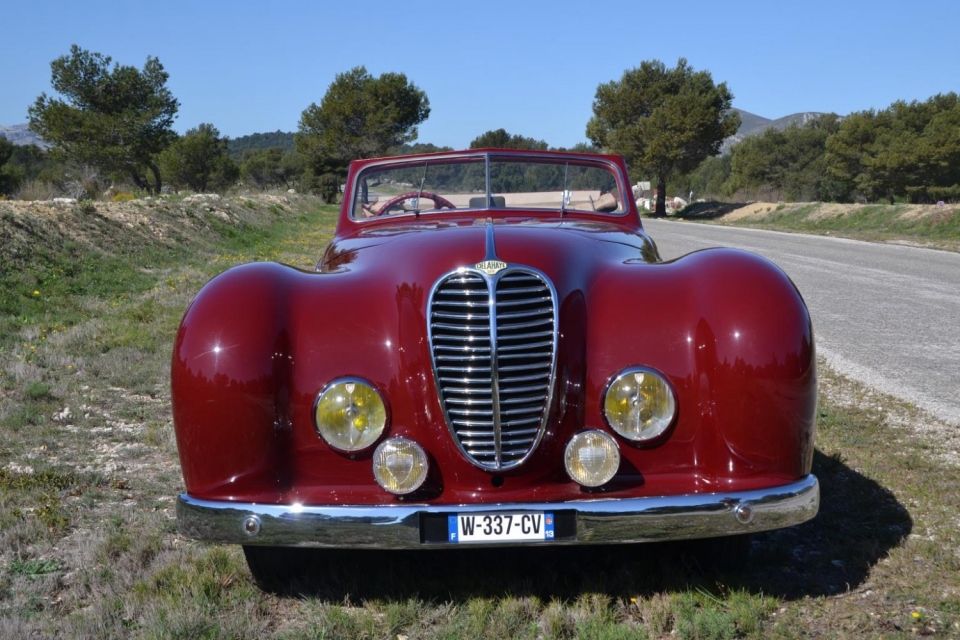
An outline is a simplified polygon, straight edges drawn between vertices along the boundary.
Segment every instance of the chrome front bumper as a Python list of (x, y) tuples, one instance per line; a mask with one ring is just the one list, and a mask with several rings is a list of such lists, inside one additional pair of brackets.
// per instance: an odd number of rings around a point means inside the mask
[[(558, 503), (525, 503), (462, 505), (330, 506), (273, 505), (197, 500), (186, 494), (180, 494), (177, 511), (180, 532), (185, 536), (207, 541), (248, 545), (397, 549), (428, 548), (465, 546), (425, 540), (422, 526), (426, 519), (456, 514), (536, 511), (565, 513), (572, 525), (569, 538), (534, 543), (546, 545), (632, 543), (701, 538), (749, 533), (793, 526), (813, 518), (819, 509), (819, 485), (815, 476), (809, 475), (798, 482), (773, 488), (739, 492), (622, 499), (596, 499)], [(511, 542), (496, 546), (532, 544)]]

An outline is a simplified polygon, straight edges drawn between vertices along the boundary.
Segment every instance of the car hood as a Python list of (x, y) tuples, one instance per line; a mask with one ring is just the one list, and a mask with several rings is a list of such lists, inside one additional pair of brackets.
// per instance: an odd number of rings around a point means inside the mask
[(656, 245), (646, 234), (625, 231), (622, 227), (604, 222), (526, 220), (508, 221), (487, 219), (463, 224), (445, 222), (380, 226), (331, 243), (318, 269), (323, 273), (375, 271), (379, 278), (390, 272), (403, 281), (427, 284), (460, 267), (472, 266), (485, 260), (498, 260), (511, 265), (525, 265), (540, 270), (557, 283), (570, 275), (581, 275), (618, 264), (659, 262)]

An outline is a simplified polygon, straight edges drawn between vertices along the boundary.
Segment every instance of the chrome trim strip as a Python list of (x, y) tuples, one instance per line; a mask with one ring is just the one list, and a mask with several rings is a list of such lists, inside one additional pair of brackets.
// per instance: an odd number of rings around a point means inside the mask
[[(497, 299), (496, 284), (498, 280), (496, 274), (484, 274), (488, 289), (488, 307), (490, 346), (490, 380), (492, 392), (492, 408), (494, 451), (494, 468), (498, 470), (503, 468), (502, 434), (500, 390), (499, 382), (497, 314), (496, 299)], [(484, 261), (497, 260), (495, 244), (494, 227), (492, 222), (487, 222), (486, 229), (485, 256)], [(489, 175), (490, 163), (488, 155), (486, 164), (487, 172), (487, 208), (491, 206)]]
[(496, 252), (495, 239), (495, 228), (492, 222), (488, 221), (485, 227), (485, 256), (483, 261), (497, 261), (498, 257)]
[[(701, 538), (756, 532), (793, 526), (812, 519), (818, 513), (820, 492), (816, 477), (809, 475), (797, 482), (777, 487), (737, 492), (616, 499), (601, 498), (557, 503), (532, 503), (449, 505), (403, 504), (384, 506), (323, 506), (271, 505), (199, 500), (181, 493), (177, 506), (179, 530), (185, 536), (211, 542), (276, 546), (401, 549), (453, 548), (457, 545), (426, 545), (421, 542), (420, 514), (485, 513), (507, 511), (576, 511), (576, 539), (537, 543), (546, 545), (632, 543)], [(251, 534), (249, 522), (259, 522), (259, 532)], [(518, 543), (491, 546), (514, 546)]]

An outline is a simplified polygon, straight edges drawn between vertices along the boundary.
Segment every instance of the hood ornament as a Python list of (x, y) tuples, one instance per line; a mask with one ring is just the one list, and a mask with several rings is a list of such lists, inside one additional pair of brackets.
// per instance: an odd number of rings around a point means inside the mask
[(486, 223), (486, 251), (485, 260), (476, 264), (475, 269), (484, 273), (489, 276), (493, 276), (500, 271), (508, 267), (507, 263), (496, 259), (497, 258), (494, 239), (494, 227), (491, 220)]

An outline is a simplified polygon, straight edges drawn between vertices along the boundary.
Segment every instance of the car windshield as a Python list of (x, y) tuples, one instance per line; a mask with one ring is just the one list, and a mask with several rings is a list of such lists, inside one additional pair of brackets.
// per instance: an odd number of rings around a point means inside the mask
[(498, 209), (621, 214), (627, 210), (619, 195), (617, 167), (601, 158), (476, 154), (414, 159), (395, 159), (367, 167), (358, 176), (354, 191), (353, 217), (359, 219), (408, 214), (426, 214), (459, 210)]

